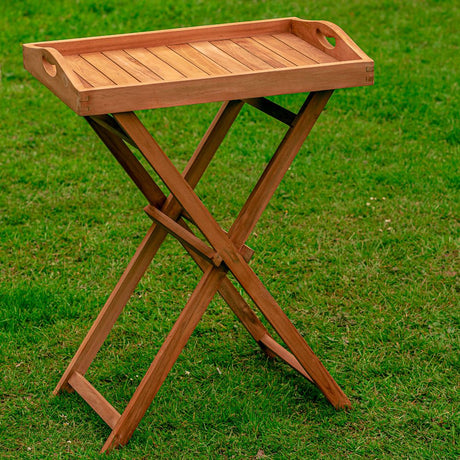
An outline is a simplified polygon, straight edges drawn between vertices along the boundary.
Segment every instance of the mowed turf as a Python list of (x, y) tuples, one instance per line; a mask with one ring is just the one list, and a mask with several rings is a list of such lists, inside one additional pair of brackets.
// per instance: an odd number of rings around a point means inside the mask
[[(151, 223), (142, 211), (145, 200), (85, 123), (23, 69), (21, 43), (290, 16), (329, 20), (342, 27), (375, 62), (375, 86), (336, 91), (249, 240), (256, 252), (251, 265), (352, 401), (352, 411), (335, 411), (317, 389), (281, 362), (267, 359), (224, 303), (216, 296), (128, 445), (111, 454), (114, 459), (269, 458), (458, 458), (459, 179), (458, 6), (448, 1), (337, 1), (333, 2), (255, 1), (77, 1), (47, 2), (31, 1), (3, 3), (0, 21), (1, 72), (0, 103), (0, 458), (96, 458), (110, 430), (77, 394), (50, 394)], [(88, 373), (88, 378), (118, 410), (122, 411), (201, 275), (176, 241), (167, 239)], [(285, 131), (281, 124), (246, 106), (196, 191), (220, 223), (228, 229)], [(218, 109), (219, 103), (138, 113), (174, 162), (183, 168)], [(301, 107), (305, 94), (272, 98), (294, 111)]]

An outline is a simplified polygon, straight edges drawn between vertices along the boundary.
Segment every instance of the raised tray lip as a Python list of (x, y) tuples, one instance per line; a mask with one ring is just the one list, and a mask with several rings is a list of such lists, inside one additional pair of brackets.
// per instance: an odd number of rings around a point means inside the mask
[[(329, 75), (338, 65), (355, 64), (344, 68), (353, 70), (356, 75), (358, 70), (363, 74), (367, 72), (364, 78), (359, 78), (356, 84), (340, 84), (323, 89), (330, 89), (373, 84), (373, 62), (352, 40), (340, 27), (328, 21), (306, 20), (295, 17), (211, 25), (131, 33), (29, 43), (23, 45), (24, 53), (24, 67), (79, 115), (101, 114), (105, 112), (90, 108), (89, 101), (99, 92), (118, 94), (125, 92), (127, 97), (139, 88), (144, 87), (160, 91), (165, 88), (194, 85), (205, 84), (212, 81), (214, 85), (229, 83), (236, 83), (239, 78), (244, 79), (252, 75), (267, 79), (294, 72), (297, 76), (299, 71), (315, 73), (323, 71)], [(65, 55), (71, 55), (72, 52), (61, 53), (58, 48), (62, 46), (92, 44), (92, 48), (97, 50), (93, 44), (109, 42), (109, 49), (121, 49), (115, 45), (120, 40), (135, 40), (139, 37), (144, 39), (182, 35), (185, 41), (173, 41), (167, 44), (181, 43), (194, 41), (187, 38), (189, 34), (198, 39), (206, 39), (206, 35), (200, 36), (201, 32), (205, 33), (211, 31), (218, 34), (234, 28), (250, 28), (253, 24), (265, 30), (272, 26), (276, 28), (285, 27), (284, 32), (293, 33), (321, 50), (322, 43), (311, 43), (311, 37), (304, 38), (300, 35), (307, 26), (323, 33), (337, 38), (346, 57), (335, 62), (306, 65), (289, 68), (268, 69), (263, 71), (251, 71), (226, 75), (204, 76), (175, 81), (162, 81), (142, 82), (125, 85), (100, 86), (92, 88), (85, 87), (65, 59)], [(200, 101), (168, 104), (165, 100), (158, 106), (152, 103), (152, 107), (130, 108), (130, 110), (139, 110), (176, 105), (224, 100), (214, 97)], [(43, 72), (42, 60), (48, 61), (56, 67), (59, 78), (52, 77)], [(266, 96), (289, 93), (283, 90), (278, 93), (265, 94)], [(312, 91), (306, 86), (304, 90), (295, 92)], [(100, 51), (108, 50), (105, 46)], [(330, 49), (322, 49), (331, 53)], [(318, 84), (311, 86), (316, 88)]]
[(158, 29), (151, 31), (144, 31), (118, 34), (90, 36), (78, 38), (63, 39), (40, 42), (34, 42), (23, 44), (24, 47), (41, 47), (53, 45), (79, 43), (90, 42), (96, 40), (128, 38), (134, 38), (152, 34), (166, 34), (181, 31), (185, 33), (188, 32), (213, 29), (222, 29), (244, 24), (246, 25), (267, 23), (267, 25), (271, 23), (275, 24), (285, 20), (287, 24), (293, 20), (297, 20), (306, 21), (296, 17), (287, 17), (283, 18), (278, 18), (259, 20), (205, 25), (163, 29)]
[[(324, 20), (308, 20), (297, 17), (286, 17), (280, 18), (259, 20), (197, 26), (162, 29), (151, 31), (138, 32), (122, 34), (105, 35), (66, 39), (41, 42), (34, 42), (23, 44), (23, 48), (37, 47), (55, 48), (59, 53), (58, 46), (63, 45), (80, 44), (109, 41), (114, 42), (121, 39), (133, 39), (143, 37), (152, 37), (171, 34), (175, 34), (179, 32), (184, 35), (195, 32), (204, 31), (215, 31), (229, 29), (240, 26), (263, 25), (278, 25), (285, 24), (290, 33), (296, 33), (293, 30), (293, 24), (314, 24), (325, 27), (339, 36), (353, 51), (360, 59), (371, 60), (345, 32), (342, 28), (332, 22)], [(177, 44), (174, 41), (169, 44)]]

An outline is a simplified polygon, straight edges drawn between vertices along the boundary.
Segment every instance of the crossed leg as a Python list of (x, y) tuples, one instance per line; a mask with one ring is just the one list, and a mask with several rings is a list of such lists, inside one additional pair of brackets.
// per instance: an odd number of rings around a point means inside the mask
[[(234, 101), (224, 104), (193, 156), (182, 177), (133, 113), (114, 114), (117, 130), (137, 147), (173, 193), (167, 199), (122, 140), (89, 120), (92, 126), (149, 201), (151, 207), (177, 221), (181, 214), (191, 219), (198, 227), (225, 263), (216, 267), (205, 261), (193, 251), (189, 252), (204, 272), (204, 276), (193, 293), (125, 410), (113, 427), (113, 431), (104, 446), (103, 451), (113, 448), (128, 441), (215, 294), (218, 290), (259, 344), (277, 354), (319, 387), (335, 408), (348, 407), (350, 402), (249, 266), (242, 254), (245, 242), (332, 93), (328, 91), (311, 94), (293, 121), (292, 125), (227, 235), (217, 224), (193, 191), (197, 183), (242, 106), (242, 101)], [(59, 383), (55, 393), (67, 385), (73, 372), (84, 374), (160, 245), (168, 232), (157, 225), (153, 225), (92, 328)], [(293, 353), (295, 357), (275, 342), (226, 276), (227, 269), (230, 270)], [(188, 229), (184, 221), (179, 220), (181, 225)]]

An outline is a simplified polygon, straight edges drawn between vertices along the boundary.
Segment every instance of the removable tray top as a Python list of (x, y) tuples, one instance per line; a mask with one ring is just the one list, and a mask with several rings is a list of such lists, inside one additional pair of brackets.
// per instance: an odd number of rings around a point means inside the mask
[(280, 19), (178, 29), (140, 33), (27, 44), (23, 45), (24, 67), (79, 115), (94, 115), (190, 104), (369, 85), (373, 84), (373, 62), (337, 25), (324, 21), (307, 21), (296, 18)]

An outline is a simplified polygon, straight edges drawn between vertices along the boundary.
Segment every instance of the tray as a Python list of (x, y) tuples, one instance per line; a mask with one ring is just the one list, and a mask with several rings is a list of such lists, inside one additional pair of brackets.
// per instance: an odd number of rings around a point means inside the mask
[(23, 44), (24, 67), (79, 115), (86, 116), (191, 104), (368, 85), (373, 84), (373, 61), (337, 26), (327, 21), (309, 21), (296, 18), (277, 19), (119, 35)]

